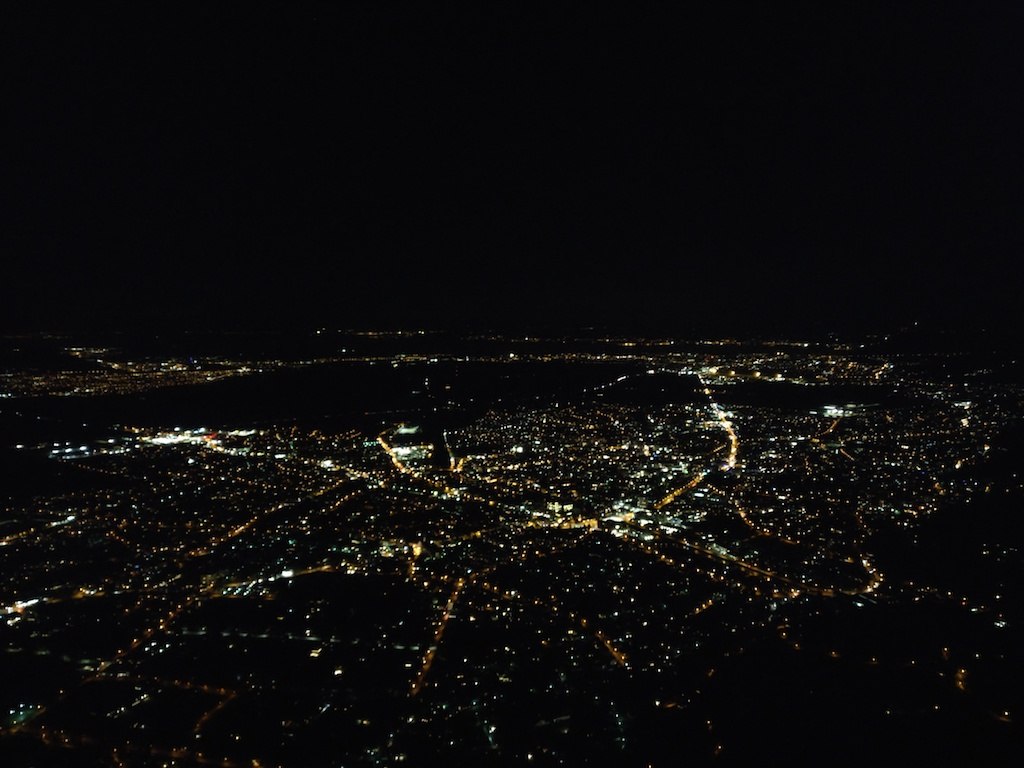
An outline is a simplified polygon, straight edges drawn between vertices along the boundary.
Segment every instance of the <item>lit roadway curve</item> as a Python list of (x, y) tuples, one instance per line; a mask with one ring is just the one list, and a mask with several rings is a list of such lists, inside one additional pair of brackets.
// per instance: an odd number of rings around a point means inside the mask
[[(728, 453), (725, 460), (721, 466), (721, 470), (728, 471), (736, 468), (739, 445), (738, 436), (732, 423), (718, 404), (713, 400), (712, 393), (698, 373), (697, 378), (703, 388), (703, 392), (708, 398), (716, 418), (727, 435), (728, 443), (715, 449), (714, 454), (728, 446)], [(704, 479), (708, 473), (703, 471), (698, 473), (685, 484), (669, 493), (654, 505), (654, 510), (659, 510), (671, 503), (680, 496), (697, 487)], [(677, 375), (688, 375), (677, 371)]]
[[(660, 538), (669, 540), (703, 556), (718, 560), (769, 580), (774, 580), (808, 593), (827, 596), (834, 595), (836, 591), (851, 595), (871, 593), (882, 583), (882, 575), (867, 558), (862, 558), (861, 563), (870, 578), (858, 588), (835, 589), (797, 581), (761, 567), (738, 559), (733, 555), (715, 551), (674, 536), (669, 536), (655, 529), (654, 534)], [(725, 472), (736, 468), (739, 445), (738, 436), (732, 423), (720, 405), (714, 401), (712, 392), (700, 374), (695, 374), (709, 400), (712, 410), (728, 438), (729, 453), (720, 468)], [(653, 505), (654, 510), (660, 510), (683, 494), (699, 485), (706, 478), (707, 472), (698, 472), (693, 478), (680, 488), (674, 490)], [(826, 430), (815, 437), (819, 438), (832, 432), (840, 422), (837, 418)], [(644, 527), (631, 523), (625, 523), (629, 528), (647, 531)], [(678, 371), (678, 375), (686, 375)], [(765, 535), (773, 535), (763, 531)]]

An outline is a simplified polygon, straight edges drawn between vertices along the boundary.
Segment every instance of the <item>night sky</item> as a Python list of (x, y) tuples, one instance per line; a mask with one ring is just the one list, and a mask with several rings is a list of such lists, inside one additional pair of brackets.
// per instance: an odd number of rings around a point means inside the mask
[(1024, 115), (1024, 12), (1019, 3), (708, 3), (684, 13), (673, 4), (436, 3), (374, 2), (6, 3), (0, 15), (6, 134), (0, 188), (0, 318), (5, 329), (174, 326), (207, 328), (344, 327), (553, 328), (591, 325), (666, 334), (811, 334), (888, 330), (916, 320), (940, 326), (1009, 326), (1019, 314)]

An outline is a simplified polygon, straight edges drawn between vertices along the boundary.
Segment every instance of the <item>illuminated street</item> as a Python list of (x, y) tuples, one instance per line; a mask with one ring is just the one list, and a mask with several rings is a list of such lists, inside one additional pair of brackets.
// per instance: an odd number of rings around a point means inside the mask
[[(743, 752), (742, 721), (719, 698), (744, 694), (734, 679), (749, 652), (799, 670), (891, 670), (858, 699), (867, 720), (927, 717), (954, 707), (986, 729), (1014, 727), (1019, 699), (1004, 670), (1016, 628), (1009, 581), (974, 590), (942, 588), (912, 544), (940, 520), (1020, 492), (986, 470), (1014, 418), (1008, 406), (1020, 391), (975, 375), (948, 392), (936, 389), (929, 361), (833, 346), (649, 345), (642, 338), (609, 343), (587, 354), (546, 351), (542, 343), (494, 337), (495, 352), (466, 356), (457, 347), (420, 355), (354, 355), (308, 364), (308, 381), (327, 377), (326, 402), (381, 375), (395, 382), (382, 416), (355, 409), (329, 426), (268, 425), (259, 412), (230, 422), (94, 426), (71, 442), (55, 436), (89, 416), (92, 395), (49, 394), (66, 414), (43, 441), (22, 440), (13, 450), (33, 473), (70, 472), (76, 484), (7, 509), (3, 538), (7, 659), (15, 667), (30, 658), (33, 675), (7, 688), (9, 716), (0, 748), (43, 756), (60, 744), (89, 764), (139, 765), (311, 766), (337, 753), (358, 764), (416, 763), (445, 754), (445, 738), (478, 755), (556, 764), (582, 742), (639, 766), (673, 750), (644, 736), (652, 707), (687, 739), (685, 752), (699, 760)], [(37, 396), (12, 398), (14, 423), (28, 431), (33, 408), (50, 407)], [(271, 366), (247, 361), (253, 388), (295, 365), (286, 358)], [(537, 380), (528, 398), (490, 383), (505, 373)], [(213, 397), (224, 384), (210, 381), (179, 401), (185, 413)], [(996, 568), (1010, 551), (987, 545)], [(580, 714), (580, 692), (593, 690), (586, 715)], [(420, 389), (427, 376), (442, 396)]]

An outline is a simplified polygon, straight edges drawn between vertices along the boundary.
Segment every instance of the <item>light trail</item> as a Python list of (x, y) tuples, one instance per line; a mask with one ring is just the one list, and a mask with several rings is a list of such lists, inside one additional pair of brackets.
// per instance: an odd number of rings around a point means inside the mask
[(384, 437), (388, 430), (385, 430), (378, 435), (377, 440), (397, 470), (401, 472), (416, 477), (420, 476), (403, 463), (399, 458), (391, 445), (387, 443)]
[(199, 734), (202, 729), (209, 721), (229, 704), (233, 700), (237, 697), (237, 693), (231, 690), (226, 697), (219, 702), (212, 708), (204, 713), (197, 721), (193, 729), (193, 734)]
[(448, 622), (452, 616), (452, 612), (465, 583), (465, 579), (460, 577), (457, 581), (444, 610), (435, 632), (432, 643), (427, 650), (419, 673), (411, 685), (410, 696), (414, 697), (419, 694), (425, 684), (426, 678), (433, 664), (437, 650), (442, 640)]
[(660, 510), (688, 491), (698, 486), (704, 480), (705, 473), (701, 472), (696, 475), (687, 483), (683, 486), (672, 491), (654, 505), (654, 510)]
[[(627, 658), (625, 654), (618, 650), (606, 636), (599, 630), (595, 630), (594, 635), (602, 644), (619, 666), (625, 668), (627, 665)], [(581, 624), (586, 627), (585, 621)]]
[(703, 388), (703, 392), (708, 398), (717, 419), (728, 437), (729, 452), (722, 469), (727, 471), (736, 468), (739, 443), (738, 436), (732, 423), (727, 416), (725, 412), (713, 398), (713, 394), (699, 373), (695, 375)]
[[(728, 453), (721, 468), (726, 471), (736, 468), (739, 445), (738, 436), (732, 423), (721, 408), (712, 398), (712, 393), (699, 374), (695, 375), (703, 388), (703, 392), (708, 398), (716, 417), (728, 437), (728, 442), (711, 451), (711, 455), (719, 452), (728, 447)], [(703, 471), (698, 473), (684, 485), (672, 491), (653, 505), (654, 510), (660, 510), (682, 495), (698, 486), (704, 479), (708, 473)]]
[(833, 432), (840, 422), (842, 418), (836, 418), (826, 429), (819, 433), (811, 437), (811, 442), (816, 442), (820, 440), (820, 438), (825, 436)]
[[(482, 502), (493, 506), (495, 502), (489, 499), (463, 492), (456, 488), (452, 488), (444, 482), (433, 479), (411, 468), (400, 459), (393, 447), (384, 439), (389, 430), (384, 430), (378, 435), (377, 440), (392, 463), (399, 472), (421, 481), (442, 492), (447, 496)], [(454, 474), (461, 472), (465, 459), (460, 459), (450, 471)]]
[(750, 528), (755, 533), (760, 536), (775, 539), (789, 545), (798, 545), (798, 542), (782, 535), (770, 529), (759, 527), (750, 517), (748, 513), (732, 495), (726, 493), (716, 486), (708, 482), (708, 487), (723, 497), (728, 499), (733, 506), (742, 522)]

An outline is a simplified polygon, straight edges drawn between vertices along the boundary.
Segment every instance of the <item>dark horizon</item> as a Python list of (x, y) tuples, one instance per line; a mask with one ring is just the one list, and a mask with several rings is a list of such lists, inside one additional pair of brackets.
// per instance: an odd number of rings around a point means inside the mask
[(1015, 6), (813, 4), (771, 8), (743, 4), (669, 13), (524, 8), (512, 3), (477, 8), (271, 3), (144, 7), (122, 3), (48, 11), (23, 3), (3, 25), (13, 129), (4, 198), (2, 329), (175, 328), (431, 327), (464, 329), (597, 326), (658, 334), (807, 335), (886, 333), (911, 324), (962, 330), (987, 328), (1009, 339), (1018, 313), (1013, 275), (1022, 242), (1021, 87), (1016, 47), (1022, 14)]

